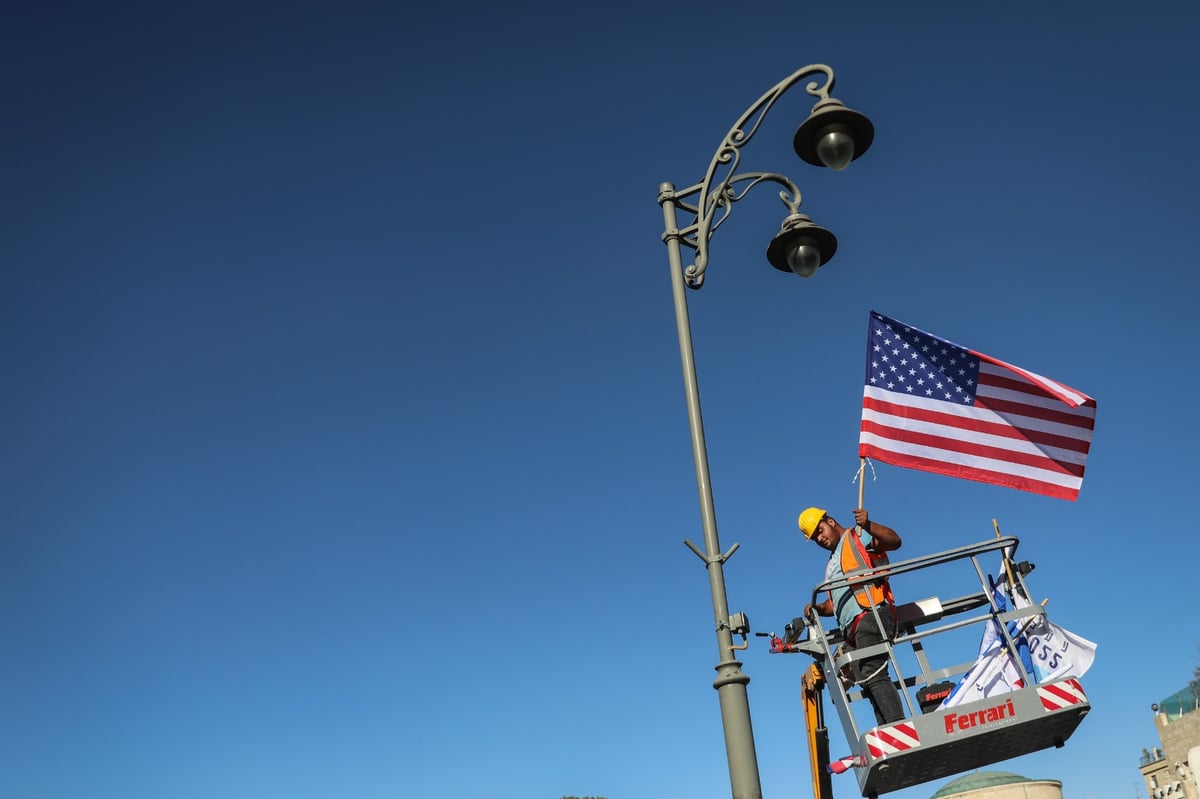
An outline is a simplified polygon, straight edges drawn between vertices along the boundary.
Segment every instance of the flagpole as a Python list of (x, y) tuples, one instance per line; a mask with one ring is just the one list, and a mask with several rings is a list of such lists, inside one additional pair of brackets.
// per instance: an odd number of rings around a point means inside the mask
[[(860, 468), (858, 472), (858, 508), (863, 508), (866, 459), (865, 457), (860, 456)], [(862, 530), (861, 526), (856, 524), (861, 535)]]

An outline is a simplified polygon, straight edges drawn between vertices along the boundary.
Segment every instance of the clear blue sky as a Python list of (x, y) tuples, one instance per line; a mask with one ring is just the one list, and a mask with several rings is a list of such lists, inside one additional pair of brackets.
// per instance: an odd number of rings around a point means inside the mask
[[(802, 165), (791, 151), (792, 130), (811, 105), (800, 87), (779, 104), (745, 154), (744, 168), (788, 172), (802, 187), (805, 211), (840, 237), (838, 257), (809, 282), (770, 269), (762, 254), (782, 215), (772, 190), (758, 189), (716, 234), (706, 288), (689, 294), (722, 543), (742, 545), (725, 570), (731, 606), (766, 631), (800, 612), (824, 560), (796, 534), (795, 514), (810, 503), (851, 510), (867, 316), (872, 309), (1062, 381), (1099, 399), (1097, 429), (1081, 496), (1073, 503), (880, 465), (865, 504), (918, 554), (990, 538), (992, 518), (1021, 541), (1055, 621), (1101, 646), (1085, 684), (1095, 709), (1066, 747), (996, 766), (1063, 782), (1066, 799), (1136, 799), (1140, 749), (1157, 743), (1149, 705), (1183, 686), (1197, 663), (1194, 526), (1196, 228), (1199, 20), (1188, 3), (695, 3), (459, 4), (401, 10), (391, 3), (26, 6), (10, 13), (4, 29), (3, 354), (6, 367), (0, 532), (3, 712), (0, 716), (0, 795), (33, 799), (375, 799), (385, 797), (728, 797), (707, 579), (683, 538), (702, 541), (656, 187), (698, 181), (729, 124), (765, 90), (804, 63), (832, 64), (839, 97), (875, 120), (874, 148), (840, 175)], [(768, 798), (809, 795), (795, 659), (772, 657), (759, 645), (744, 653), (763, 787)], [(850, 776), (834, 778), (838, 797), (858, 795)], [(926, 798), (937, 783), (893, 795)]]

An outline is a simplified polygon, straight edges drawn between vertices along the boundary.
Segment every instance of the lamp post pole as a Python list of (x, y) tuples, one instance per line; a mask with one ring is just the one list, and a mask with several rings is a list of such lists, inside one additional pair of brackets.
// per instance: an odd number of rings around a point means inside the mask
[[(719, 661), (716, 667), (717, 677), (713, 685), (718, 692), (733, 798), (738, 799), (761, 799), (762, 795), (746, 687), (750, 679), (741, 669), (741, 663), (734, 657), (733, 640), (722, 564), (732, 552), (723, 555), (720, 549), (703, 426), (679, 240), (675, 235), (667, 240), (684, 383), (705, 546), (703, 554), (692, 547), (707, 565), (716, 629)], [(667, 232), (674, 230), (675, 206), (673, 201), (665, 200), (662, 204)], [(659, 189), (665, 193), (673, 193), (674, 185), (665, 182)]]
[[(703, 552), (688, 539), (684, 542), (707, 564), (718, 649), (717, 677), (712, 686), (718, 691), (733, 799), (761, 799), (762, 794), (746, 687), (750, 680), (735, 657), (734, 635), (749, 632), (744, 617), (730, 615), (722, 567), (738, 547), (736, 543), (723, 553), (720, 547), (702, 417), (686, 291), (702, 287), (708, 260), (708, 244), (715, 229), (728, 218), (734, 204), (759, 183), (776, 183), (784, 188), (778, 194), (788, 212), (766, 255), (774, 267), (808, 278), (834, 255), (837, 238), (799, 212), (801, 196), (795, 184), (783, 174), (763, 172), (737, 172), (743, 146), (752, 138), (767, 113), (783, 93), (806, 77), (824, 76), (824, 82), (810, 81), (805, 90), (818, 100), (792, 141), (798, 155), (808, 163), (840, 170), (865, 151), (873, 139), (873, 127), (868, 119), (830, 96), (834, 83), (833, 70), (823, 64), (801, 68), (768, 91), (736, 121), (715, 153), (702, 182), (678, 191), (672, 182), (660, 183), (658, 199), (664, 218), (663, 239), (668, 252), (681, 361), (704, 540)], [(694, 263), (685, 268), (681, 251), (685, 245), (696, 252)], [(678, 214), (681, 209), (693, 216), (690, 223), (680, 228)]]

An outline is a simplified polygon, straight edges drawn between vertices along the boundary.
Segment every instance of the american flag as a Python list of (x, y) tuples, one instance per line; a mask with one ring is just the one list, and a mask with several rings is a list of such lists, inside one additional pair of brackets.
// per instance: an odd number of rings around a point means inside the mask
[(1092, 398), (1065, 385), (930, 334), (872, 311), (870, 316), (859, 455), (900, 466), (1020, 489), (1049, 496), (1074, 500), (1078, 496), (1094, 426), (1096, 403)]

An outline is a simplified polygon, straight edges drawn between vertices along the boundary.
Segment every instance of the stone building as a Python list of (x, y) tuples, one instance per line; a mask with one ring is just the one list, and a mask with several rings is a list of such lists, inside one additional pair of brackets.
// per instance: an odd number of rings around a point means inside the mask
[(1200, 773), (1200, 713), (1196, 710), (1200, 701), (1200, 680), (1192, 682), (1184, 689), (1151, 706), (1155, 716), (1155, 725), (1161, 746), (1143, 750), (1139, 766), (1149, 799), (1200, 799), (1198, 780)]
[(931, 799), (1062, 799), (1062, 783), (1055, 780), (1032, 780), (1010, 772), (1000, 771), (977, 771), (962, 776), (945, 785), (935, 793)]

